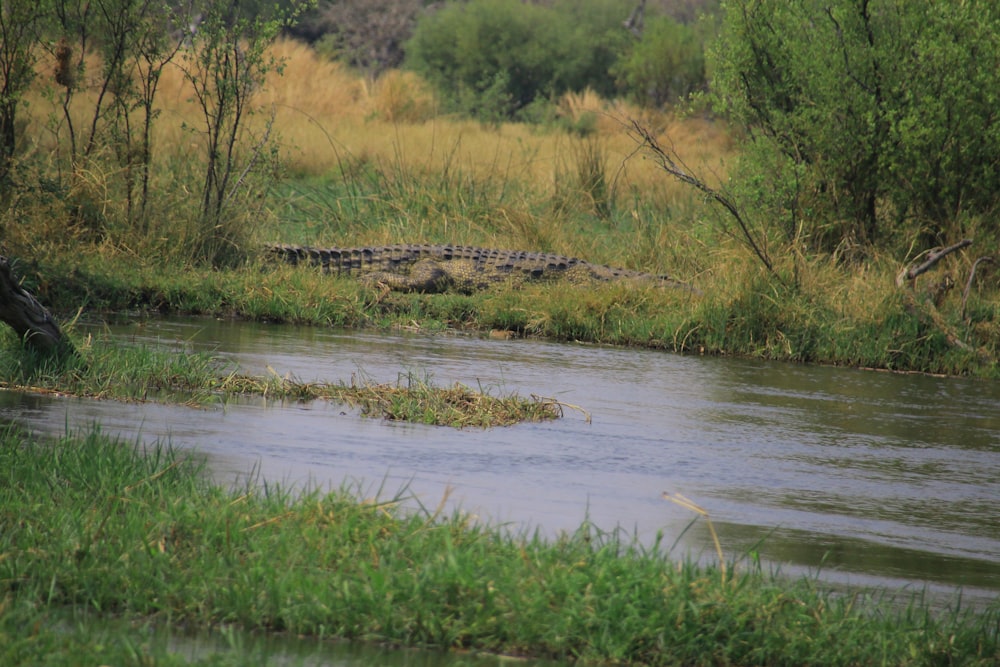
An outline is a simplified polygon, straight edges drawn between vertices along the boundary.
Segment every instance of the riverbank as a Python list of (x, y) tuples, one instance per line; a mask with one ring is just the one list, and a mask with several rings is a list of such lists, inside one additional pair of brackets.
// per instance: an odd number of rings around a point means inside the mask
[(870, 266), (863, 274), (852, 275), (830, 261), (817, 261), (804, 268), (799, 284), (784, 282), (739, 258), (740, 249), (718, 255), (716, 265), (692, 282), (701, 292), (624, 284), (577, 287), (535, 283), (519, 289), (499, 288), (476, 294), (399, 294), (365, 288), (353, 280), (333, 278), (311, 268), (275, 265), (259, 258), (242, 267), (225, 270), (141, 261), (114, 253), (86, 252), (41, 256), (19, 266), (26, 287), (57, 312), (72, 313), (80, 309), (99, 316), (193, 314), (326, 326), (391, 328), (452, 329), (511, 337), (537, 337), (657, 349), (688, 354), (723, 355), (898, 371), (999, 378), (994, 317), (998, 307), (989, 294), (973, 295), (965, 304), (957, 294), (936, 305), (916, 301), (911, 293), (895, 286), (896, 267), (888, 263)]
[(0, 616), (0, 656), (5, 665), (56, 664), (68, 661), (119, 664), (181, 664), (166, 654), (149, 655), (126, 634), (97, 643), (52, 626), (66, 608), (83, 608), (124, 620), (192, 627), (234, 626), (245, 630), (610, 663), (712, 665), (992, 664), (1000, 654), (997, 611), (935, 611), (919, 600), (892, 600), (885, 594), (830, 594), (807, 580), (792, 581), (761, 572), (752, 560), (729, 564), (726, 570), (673, 561), (659, 549), (634, 545), (625, 537), (586, 525), (555, 541), (484, 526), (459, 513), (448, 515), (429, 507), (414, 513), (399, 509), (406, 490), (381, 498), (360, 499), (349, 490), (296, 495), (271, 485), (224, 490), (207, 482), (197, 459), (162, 446), (138, 448), (92, 431), (46, 443), (8, 428), (0, 440), (0, 467), (8, 481), (0, 487), (0, 581), (4, 602)]
[[(19, 176), (19, 192), (1, 216), (5, 250), (32, 293), (68, 320), (82, 308), (87, 314), (191, 314), (340, 326), (447, 328), (661, 349), (690, 354), (725, 355), (918, 372), (1000, 378), (1000, 286), (988, 261), (997, 244), (990, 223), (970, 224), (976, 241), (915, 280), (912, 293), (896, 286), (901, 269), (925, 258), (918, 231), (888, 235), (879, 244), (844, 242), (832, 252), (817, 234), (801, 236), (760, 208), (753, 184), (743, 197), (729, 174), (743, 159), (742, 133), (715, 115), (644, 109), (585, 93), (554, 100), (552, 123), (484, 123), (436, 114), (422, 82), (406, 74), (391, 97), (295, 42), (278, 42), (272, 55), (284, 61), (284, 76), (271, 76), (255, 101), (274, 111), (275, 143), (233, 172), (248, 169), (215, 218), (196, 206), (204, 189), (201, 147), (192, 137), (204, 117), (190, 101), (190, 85), (172, 69), (164, 70), (162, 122), (155, 123), (148, 187), (137, 206), (133, 180), (109, 150), (83, 166), (58, 162), (66, 153), (58, 132), (43, 133)], [(404, 243), (456, 244), (557, 253), (607, 265), (675, 277), (701, 291), (643, 289), (613, 285), (584, 289), (538, 286), (466, 296), (385, 294), (305, 269), (267, 266), (259, 250), (271, 242), (342, 247)], [(743, 223), (704, 191), (667, 173), (648, 139), (664, 147), (707, 189), (732, 199)], [(27, 111), (39, 128), (64, 114), (55, 97), (36, 93)], [(246, 120), (248, 132), (271, 136), (263, 108)], [(813, 219), (805, 208), (798, 223), (813, 229), (836, 228), (845, 221)], [(99, 101), (93, 90), (73, 99), (85, 110)], [(331, 86), (300, 85), (318, 77), (334, 82)], [(398, 114), (403, 107), (426, 110), (413, 117)], [(765, 191), (768, 173), (758, 174)]]

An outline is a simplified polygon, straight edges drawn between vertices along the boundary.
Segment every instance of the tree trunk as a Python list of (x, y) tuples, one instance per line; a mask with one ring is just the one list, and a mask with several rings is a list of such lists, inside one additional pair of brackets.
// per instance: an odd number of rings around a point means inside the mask
[(0, 320), (12, 327), (15, 331), (28, 346), (43, 354), (62, 354), (75, 352), (75, 348), (46, 309), (29, 293), (21, 287), (6, 257), (0, 256)]

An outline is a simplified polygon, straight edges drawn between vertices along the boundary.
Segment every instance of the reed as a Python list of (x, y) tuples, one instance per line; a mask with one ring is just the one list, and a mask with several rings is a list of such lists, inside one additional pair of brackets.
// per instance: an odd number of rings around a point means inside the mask
[(0, 595), (0, 658), (8, 665), (37, 664), (42, 649), (66, 656), (67, 646), (84, 653), (69, 660), (105, 664), (117, 644), (129, 645), (129, 634), (103, 646), (51, 627), (59, 609), (82, 608), (135, 623), (145, 620), (190, 627), (234, 626), (249, 631), (526, 655), (604, 664), (721, 665), (993, 664), (1000, 654), (1000, 617), (997, 609), (933, 611), (919, 596), (895, 600), (880, 592), (827, 593), (811, 580), (790, 580), (763, 572), (751, 562), (730, 562), (726, 578), (717, 566), (674, 559), (659, 544), (642, 545), (620, 531), (605, 532), (588, 523), (556, 539), (486, 525), (463, 513), (422, 506), (405, 492), (369, 495), (348, 487), (335, 492), (297, 491), (250, 483), (226, 491), (209, 483), (197, 458), (162, 445), (142, 447), (112, 440), (94, 430), (43, 443), (9, 428), (0, 435), (0, 554)]

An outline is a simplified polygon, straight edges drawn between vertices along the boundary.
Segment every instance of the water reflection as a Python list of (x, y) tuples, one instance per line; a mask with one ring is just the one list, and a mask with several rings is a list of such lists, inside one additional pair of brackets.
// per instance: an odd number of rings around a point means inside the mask
[[(362, 419), (341, 406), (324, 403), (269, 405), (257, 400), (208, 410), (40, 397), (2, 396), (0, 415), (51, 432), (94, 421), (129, 438), (169, 436), (173, 443), (206, 453), (218, 478), (229, 481), (254, 469), (271, 481), (336, 487), (355, 479), (368, 494), (382, 487), (391, 493), (404, 486), (432, 508), (451, 487), (453, 502), (494, 522), (539, 528), (548, 533), (575, 529), (586, 516), (606, 529), (618, 525), (648, 540), (662, 529), (668, 541), (683, 532), (693, 516), (661, 498), (664, 491), (681, 493), (708, 509), (727, 550), (734, 554), (752, 548), (792, 571), (822, 571), (822, 576), (874, 583), (963, 586), (994, 596), (1000, 587), (1000, 387), (995, 383), (736, 360), (683, 357), (655, 352), (521, 340), (498, 341), (446, 334), (391, 334), (200, 320), (153, 322), (114, 329), (114, 335), (137, 344), (169, 345), (182, 350), (213, 350), (236, 361), (248, 372), (290, 374), (301, 380), (341, 380), (362, 372), (383, 383), (407, 371), (431, 375), (440, 385), (455, 382), (549, 396), (584, 407), (594, 415), (592, 424), (571, 412), (556, 422), (489, 430), (456, 430)], [(711, 554), (707, 533), (690, 531), (682, 548)]]

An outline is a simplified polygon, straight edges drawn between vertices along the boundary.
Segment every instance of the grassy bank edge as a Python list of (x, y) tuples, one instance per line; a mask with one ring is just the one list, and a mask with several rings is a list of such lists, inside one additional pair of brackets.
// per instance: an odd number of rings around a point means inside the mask
[(789, 580), (765, 573), (746, 562), (731, 563), (728, 575), (716, 567), (674, 560), (659, 547), (638, 545), (619, 532), (603, 532), (589, 524), (556, 540), (480, 524), (461, 512), (404, 511), (405, 489), (392, 497), (363, 498), (350, 490), (293, 492), (269, 485), (223, 489), (208, 482), (197, 459), (164, 446), (132, 447), (93, 430), (46, 443), (9, 428), (0, 437), (0, 663), (13, 665), (66, 664), (69, 659), (108, 663), (113, 650), (137, 653), (119, 664), (174, 664), (142, 653), (125, 637), (89, 646), (73, 633), (50, 632), (46, 623), (67, 607), (79, 607), (137, 622), (148, 619), (190, 627), (234, 626), (253, 631), (571, 659), (597, 663), (664, 665), (720, 665), (993, 664), (1000, 656), (1000, 607), (977, 613), (966, 610), (934, 611), (918, 597), (901, 603), (885, 594), (832, 594), (809, 580)]
[(956, 299), (943, 312), (953, 331), (936, 326), (936, 321), (914, 312), (904, 293), (894, 287), (890, 269), (855, 281), (855, 287), (840, 285), (847, 280), (839, 271), (814, 266), (815, 285), (792, 286), (745, 265), (740, 273), (703, 283), (703, 293), (617, 284), (565, 288), (547, 283), (467, 295), (450, 293), (438, 295), (383, 293), (363, 288), (353, 280), (332, 278), (312, 269), (253, 264), (239, 269), (221, 271), (187, 267), (164, 267), (112, 258), (106, 261), (82, 255), (73, 262), (46, 262), (24, 268), (25, 283), (57, 312), (72, 313), (81, 308), (94, 313), (196, 314), (323, 326), (392, 328), (455, 329), (485, 333), (499, 331), (510, 335), (637, 347), (692, 354), (722, 355), (909, 372), (999, 378), (998, 350), (956, 346), (953, 332), (970, 334), (978, 326), (988, 327), (997, 305), (991, 301), (973, 302), (967, 324), (958, 319)]

